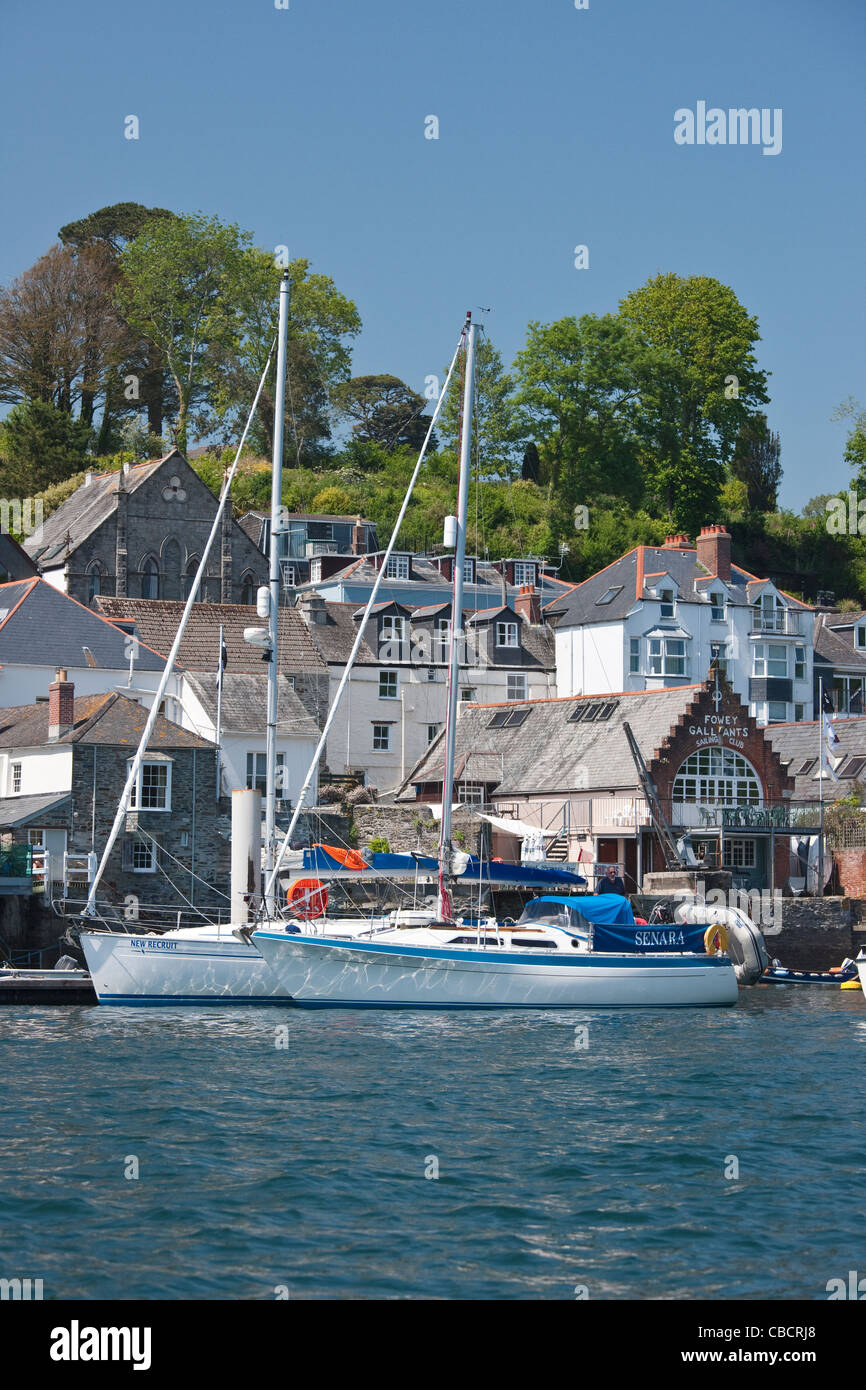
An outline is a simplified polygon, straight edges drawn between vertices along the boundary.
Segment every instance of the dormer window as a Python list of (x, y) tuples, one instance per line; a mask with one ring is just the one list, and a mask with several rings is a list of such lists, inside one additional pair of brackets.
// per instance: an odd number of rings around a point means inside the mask
[(519, 630), (517, 622), (508, 622), (500, 621), (496, 623), (496, 646), (500, 648), (519, 648)]
[(515, 562), (514, 567), (514, 584), (517, 586), (529, 585), (535, 588), (536, 582), (537, 565), (533, 562)]
[(855, 644), (858, 649), (862, 650), (866, 650), (866, 626), (862, 625), (858, 625), (855, 629)]
[(669, 588), (659, 589), (659, 598), (661, 607), (660, 612), (661, 618), (673, 618), (675, 613), (674, 590)]
[(405, 620), (402, 616), (386, 615), (381, 618), (381, 629), (380, 636), (382, 642), (402, 642), (405, 637)]
[(322, 578), (322, 563), (321, 559), (312, 559), (310, 563), (310, 579), (312, 583), (320, 582)]
[(409, 580), (410, 576), (409, 555), (392, 555), (387, 562), (385, 573), (385, 577), (389, 579), (402, 580)]
[(724, 621), (725, 617), (725, 599), (723, 593), (715, 592), (710, 594), (711, 610), (711, 621)]
[(469, 558), (464, 560), (463, 573), (463, 579), (465, 584), (475, 584), (475, 568), (476, 562), (474, 558)]

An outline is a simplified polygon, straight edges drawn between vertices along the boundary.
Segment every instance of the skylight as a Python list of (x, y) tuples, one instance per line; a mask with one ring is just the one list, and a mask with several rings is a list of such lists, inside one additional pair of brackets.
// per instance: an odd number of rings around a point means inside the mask
[(597, 607), (599, 606), (611, 603), (616, 596), (621, 592), (624, 586), (621, 585), (608, 588), (602, 596), (596, 600)]

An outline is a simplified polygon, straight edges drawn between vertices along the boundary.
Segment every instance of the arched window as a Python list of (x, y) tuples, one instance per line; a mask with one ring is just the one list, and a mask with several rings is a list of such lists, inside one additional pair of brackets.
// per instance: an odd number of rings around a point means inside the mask
[(742, 755), (729, 747), (709, 746), (692, 753), (680, 766), (673, 785), (673, 802), (678, 803), (704, 803), (728, 806), (756, 806), (762, 804), (763, 799), (761, 782), (754, 768)]
[(95, 598), (102, 592), (102, 583), (105, 573), (104, 567), (97, 559), (88, 566), (86, 571), (87, 581), (87, 585), (88, 603), (92, 603)]
[(247, 605), (251, 605), (255, 603), (256, 599), (256, 586), (253, 574), (249, 570), (243, 574), (241, 581), (241, 590), (240, 603)]
[[(183, 593), (184, 598), (187, 599), (192, 588), (196, 573), (200, 563), (200, 557), (197, 555), (191, 555), (187, 561), (184, 578)], [(199, 601), (203, 597), (199, 592)]]
[(147, 599), (159, 599), (159, 583), (160, 575), (158, 562), (154, 556), (146, 556), (140, 566), (141, 586), (141, 597)]
[(170, 538), (163, 544), (162, 555), (163, 587), (162, 597), (166, 599), (179, 599), (181, 595), (181, 566), (182, 560), (180, 544), (174, 539)]

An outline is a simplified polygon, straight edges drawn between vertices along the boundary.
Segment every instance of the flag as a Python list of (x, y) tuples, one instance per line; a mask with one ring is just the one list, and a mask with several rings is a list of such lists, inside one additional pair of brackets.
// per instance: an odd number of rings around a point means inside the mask
[[(829, 755), (836, 755), (841, 743), (830, 716), (835, 713), (829, 692), (825, 690), (822, 694), (821, 703), (821, 717), (823, 741)], [(821, 767), (820, 771), (823, 773), (824, 767), (834, 780), (838, 780), (837, 774), (828, 757), (824, 752), (822, 747)]]
[(227, 648), (223, 637), (221, 640), (220, 660), (220, 672), (224, 671), (227, 665)]
[(835, 713), (831, 697), (828, 691), (824, 690), (822, 693), (822, 699), (821, 706), (824, 713), (831, 715)]

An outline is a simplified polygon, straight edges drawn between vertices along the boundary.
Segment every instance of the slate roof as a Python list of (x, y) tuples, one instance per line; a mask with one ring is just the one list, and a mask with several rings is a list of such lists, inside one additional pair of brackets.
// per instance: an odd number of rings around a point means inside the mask
[[(115, 692), (75, 698), (73, 726), (70, 731), (51, 744), (89, 744), (137, 747), (150, 711), (136, 702)], [(0, 748), (36, 747), (48, 744), (49, 702), (45, 700), (35, 705), (0, 709)], [(158, 715), (148, 745), (149, 751), (171, 748), (214, 748), (213, 743)]]
[[(450, 594), (452, 590), (452, 581), (446, 578), (430, 558), (400, 551), (401, 555), (410, 554), (410, 566), (412, 578), (408, 580), (383, 578), (380, 592), (387, 592), (390, 586), (394, 586), (394, 601), (402, 601), (412, 606), (412, 590), (435, 586)], [(351, 577), (353, 583), (374, 585), (378, 572), (370, 556), (363, 556), (350, 560), (344, 568), (328, 575), (326, 582), (330, 584)], [(476, 565), (476, 582), (479, 586), (501, 591), (502, 577), (491, 563), (478, 559)], [(518, 592), (518, 586), (508, 585), (509, 589), (513, 595)], [(305, 586), (299, 586), (302, 592)]]
[[(247, 732), (264, 733), (266, 724), (267, 696), (267, 676), (263, 674), (233, 673), (225, 671), (223, 681), (221, 724), (224, 733)], [(308, 714), (286, 677), (280, 673), (278, 680), (277, 734), (318, 739), (319, 729), (312, 717)], [(218, 683), (216, 674), (187, 675), (187, 680), (201, 702), (211, 720), (216, 724)]]
[[(357, 603), (327, 602), (326, 609), (328, 621), (323, 624), (312, 622), (308, 630), (309, 638), (318, 651), (320, 659), (328, 663), (342, 664), (348, 661), (357, 633), (359, 624), (355, 622), (354, 615), (358, 610)], [(365, 636), (358, 653), (356, 664), (380, 664)], [(375, 634), (375, 623), (372, 630)]]
[(113, 513), (121, 480), (126, 491), (131, 494), (168, 459), (178, 452), (174, 449), (162, 459), (149, 460), (130, 465), (128, 473), (121, 471), (92, 475), (90, 483), (84, 483), (45, 520), (40, 531), (25, 541), (24, 548), (27, 554), (38, 561), (42, 568), (63, 564), (67, 548), (66, 537), (70, 535), (73, 549), (96, 530)]
[[(496, 797), (537, 793), (566, 794), (585, 788), (589, 791), (637, 790), (640, 785), (622, 725), (627, 720), (648, 764), (701, 689), (701, 684), (605, 696), (594, 695), (489, 705), (460, 704), (457, 728), (455, 774), (465, 780), (496, 781)], [(408, 775), (398, 799), (411, 798), (413, 784), (442, 781), (442, 732)], [(606, 721), (572, 723), (568, 719), (578, 706), (615, 703), (615, 709)], [(517, 727), (489, 727), (494, 714), (503, 711), (527, 710), (527, 719)]]
[(48, 792), (0, 799), (0, 830), (7, 830), (24, 825), (33, 820), (66, 808), (65, 803), (71, 808), (71, 793)]
[[(246, 627), (261, 627), (263, 623), (253, 606), (238, 604), (194, 603), (178, 656), (178, 664), (189, 670), (216, 672), (219, 655), (219, 628), (223, 626), (228, 658), (228, 671), (262, 674), (262, 652), (244, 641), (243, 632)], [(185, 605), (182, 601), (123, 598), (100, 596), (97, 601), (99, 611), (112, 622), (133, 622), (138, 639), (167, 656), (175, 637)], [(325, 668), (302, 619), (295, 609), (280, 607), (278, 623), (278, 663), (281, 670), (325, 673)]]
[[(0, 665), (40, 665), (70, 669), (88, 667), (121, 671), (128, 668), (127, 637), (101, 615), (60, 591), (43, 579), (34, 579), (0, 585)], [(160, 671), (164, 668), (164, 657), (145, 643), (140, 643), (135, 663), (138, 669)]]
[[(636, 548), (592, 576), (561, 597), (545, 605), (545, 616), (556, 620), (560, 627), (612, 621), (624, 618), (634, 607), (639, 598), (638, 585), (641, 562), (644, 580), (668, 573), (675, 580), (680, 592), (679, 602), (705, 602), (695, 597), (695, 583), (701, 580), (700, 591), (705, 592), (705, 580), (712, 578), (697, 560), (697, 550), (645, 546)], [(748, 588), (770, 581), (759, 579), (736, 565), (731, 565), (731, 578), (726, 587), (729, 602), (735, 606), (749, 606), (754, 600)], [(620, 591), (608, 603), (600, 604), (599, 600), (611, 589), (618, 586)], [(810, 606), (786, 595), (792, 607), (805, 609)]]
[(866, 652), (857, 650), (854, 644), (853, 635), (855, 626), (863, 621), (864, 614), (843, 614), (821, 612), (816, 617), (814, 643), (816, 656), (833, 667), (866, 674)]
[[(827, 753), (819, 721), (767, 725), (764, 732), (783, 762), (787, 764), (786, 770), (795, 780), (794, 800), (813, 800), (819, 797), (822, 782), (824, 801), (831, 801), (850, 792), (857, 778), (852, 779), (841, 776), (852, 757), (866, 757), (866, 717), (836, 719), (833, 726), (841, 742), (830, 763), (840, 777), (838, 783), (826, 777), (819, 782), (817, 776), (822, 745)], [(811, 763), (804, 773), (797, 771), (807, 762)], [(866, 763), (860, 778), (866, 782)]]

